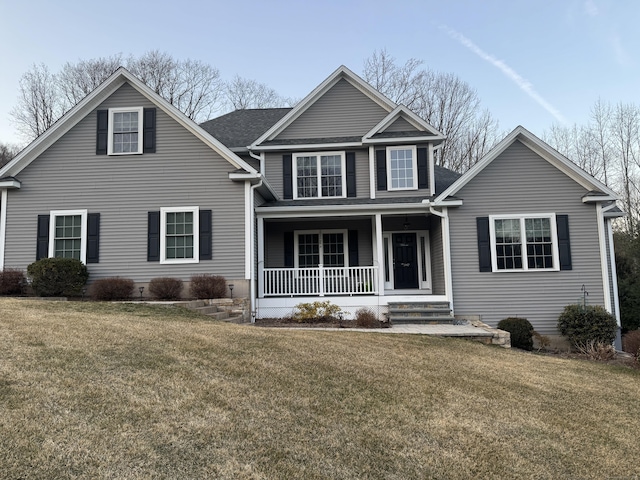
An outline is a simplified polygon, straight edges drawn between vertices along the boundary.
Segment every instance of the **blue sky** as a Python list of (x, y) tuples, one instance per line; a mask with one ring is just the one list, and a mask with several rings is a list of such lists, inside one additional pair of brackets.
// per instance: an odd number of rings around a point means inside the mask
[(180, 59), (193, 58), (217, 67), (225, 80), (237, 75), (263, 82), (287, 97), (303, 97), (342, 64), (360, 74), (364, 60), (376, 50), (385, 49), (401, 63), (412, 57), (423, 60), (426, 68), (455, 74), (476, 89), (483, 104), (499, 121), (501, 130), (510, 130), (520, 124), (539, 136), (554, 123), (582, 123), (588, 120), (589, 110), (598, 97), (606, 101), (640, 103), (640, 66), (637, 51), (640, 46), (640, 2), (633, 0), (512, 0), (368, 1), (351, 0), (297, 1), (209, 0), (156, 1), (113, 0), (98, 3), (91, 0), (24, 1), (0, 0), (0, 56), (3, 66), (0, 72), (0, 142), (18, 143), (19, 139), (8, 115), (16, 102), (20, 76), (35, 63), (44, 63), (56, 72), (65, 62), (123, 53), (137, 55), (156, 48)]

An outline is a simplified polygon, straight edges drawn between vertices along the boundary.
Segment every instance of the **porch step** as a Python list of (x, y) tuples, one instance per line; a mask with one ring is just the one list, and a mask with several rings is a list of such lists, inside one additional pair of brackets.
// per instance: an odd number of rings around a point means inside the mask
[(450, 304), (447, 302), (403, 302), (401, 303), (389, 303), (389, 312), (388, 317), (390, 322), (394, 324), (454, 324), (455, 318), (451, 315)]

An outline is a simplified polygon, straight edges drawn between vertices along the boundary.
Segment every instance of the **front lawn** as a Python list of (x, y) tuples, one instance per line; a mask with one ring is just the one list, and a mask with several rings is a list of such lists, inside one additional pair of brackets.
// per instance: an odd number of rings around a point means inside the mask
[(271, 329), (214, 322), (177, 308), (136, 305), (2, 299), (0, 303), (0, 478), (161, 478), (286, 479), (539, 478), (600, 478), (629, 477), (640, 474), (639, 430), (640, 371), (636, 370), (489, 347), (473, 342), (411, 335)]

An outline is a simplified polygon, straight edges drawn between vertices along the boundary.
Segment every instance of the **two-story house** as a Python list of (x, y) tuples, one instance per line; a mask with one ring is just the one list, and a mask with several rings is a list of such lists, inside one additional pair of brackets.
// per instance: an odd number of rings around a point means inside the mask
[(345, 67), (340, 67), (292, 109), (239, 110), (197, 126), (122, 68), (0, 171), (0, 267), (23, 267), (43, 256), (74, 256), (88, 263), (91, 279), (123, 275), (142, 285), (159, 275), (188, 279), (195, 272), (222, 275), (235, 285), (235, 293), (249, 297), (256, 318), (288, 315), (298, 302), (329, 300), (350, 312), (366, 305), (382, 316), (392, 303), (440, 302), (457, 315), (478, 316), (491, 325), (508, 316), (526, 316), (540, 333), (555, 334), (557, 318), (565, 305), (576, 302), (584, 284), (592, 304), (601, 304), (619, 317), (611, 222), (618, 214), (614, 193), (522, 127), (515, 129), (478, 164), (462, 176), (434, 164), (434, 154), (447, 138), (403, 105), (396, 105)]

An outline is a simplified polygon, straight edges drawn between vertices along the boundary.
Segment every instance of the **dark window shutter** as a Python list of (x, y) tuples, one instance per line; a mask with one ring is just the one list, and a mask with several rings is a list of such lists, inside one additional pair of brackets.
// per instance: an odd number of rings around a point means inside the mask
[(386, 160), (386, 150), (376, 150), (376, 164), (377, 186), (377, 190), (382, 191), (387, 190), (387, 183)]
[(156, 149), (156, 108), (144, 108), (143, 119), (143, 153), (155, 153)]
[(560, 270), (572, 270), (572, 265), (569, 234), (568, 219), (568, 215), (556, 215), (556, 219), (558, 240)]
[(293, 186), (292, 163), (292, 154), (284, 154), (283, 157), (283, 190), (284, 199), (293, 199)]
[(108, 110), (97, 110), (97, 128), (96, 151), (97, 155), (107, 155), (108, 135)]
[(86, 260), (87, 264), (92, 263), (99, 263), (99, 242), (100, 220), (100, 213), (89, 213), (87, 217), (87, 256)]
[(147, 261), (152, 262), (156, 262), (160, 261), (160, 211), (154, 211), (152, 212), (148, 212), (148, 256)]
[(38, 215), (37, 226), (37, 245), (36, 260), (48, 257), (49, 239), (50, 214), (44, 215)]
[(358, 230), (348, 230), (348, 242), (349, 262), (349, 266), (359, 266), (358, 249)]
[(491, 247), (489, 225), (489, 217), (476, 217), (477, 225), (477, 237), (478, 243), (479, 265), (479, 272), (492, 272), (491, 251)]
[(199, 260), (212, 260), (212, 210), (199, 210)]
[(346, 152), (346, 181), (347, 197), (356, 197), (356, 156), (355, 152)]
[(418, 182), (418, 188), (422, 189), (429, 188), (429, 176), (428, 157), (427, 148), (418, 148), (417, 151)]
[(294, 259), (294, 232), (284, 232), (284, 268), (293, 268), (295, 264)]

